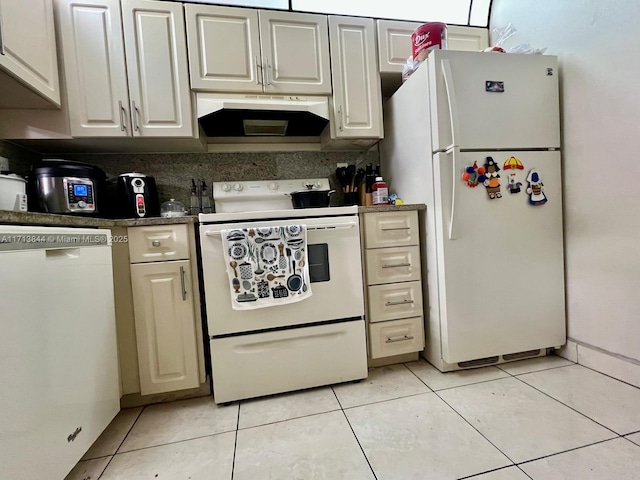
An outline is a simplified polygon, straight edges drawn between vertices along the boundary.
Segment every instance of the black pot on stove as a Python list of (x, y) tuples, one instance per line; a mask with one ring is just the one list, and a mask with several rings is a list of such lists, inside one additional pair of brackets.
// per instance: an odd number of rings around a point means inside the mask
[(306, 208), (313, 208), (328, 207), (330, 203), (330, 197), (336, 190), (323, 190), (315, 189), (313, 185), (309, 184), (310, 185), (305, 185), (306, 189), (290, 193), (289, 195), (291, 198), (293, 207), (297, 209)]

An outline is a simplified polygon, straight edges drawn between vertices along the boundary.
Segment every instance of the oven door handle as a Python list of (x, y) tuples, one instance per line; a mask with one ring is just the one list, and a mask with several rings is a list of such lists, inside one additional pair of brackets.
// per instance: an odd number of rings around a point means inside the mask
[[(307, 226), (307, 231), (323, 230), (328, 229), (332, 230), (347, 229), (355, 228), (359, 224), (356, 222), (349, 222), (351, 223), (337, 224), (325, 224), (313, 225)], [(205, 231), (204, 234), (208, 237), (221, 237), (221, 231)]]

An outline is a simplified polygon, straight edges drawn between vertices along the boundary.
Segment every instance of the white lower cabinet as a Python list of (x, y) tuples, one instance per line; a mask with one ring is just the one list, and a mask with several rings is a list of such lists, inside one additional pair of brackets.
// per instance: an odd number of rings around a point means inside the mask
[(424, 316), (421, 256), (419, 242), (419, 225), (417, 211), (405, 211), (392, 211), (367, 213), (361, 214), (361, 224), (363, 231), (363, 262), (367, 287), (366, 298), (366, 313), (369, 353), (370, 360), (418, 352), (423, 350), (425, 342), (424, 329)]
[(131, 271), (141, 392), (142, 395), (199, 387), (195, 326), (189, 260), (173, 262), (162, 262), (131, 265)]

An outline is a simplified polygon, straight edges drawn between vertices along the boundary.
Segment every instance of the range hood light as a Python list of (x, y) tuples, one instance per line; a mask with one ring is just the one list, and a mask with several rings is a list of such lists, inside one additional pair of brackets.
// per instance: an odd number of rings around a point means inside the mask
[(244, 134), (248, 136), (285, 136), (288, 124), (288, 120), (269, 120), (247, 119), (243, 119)]

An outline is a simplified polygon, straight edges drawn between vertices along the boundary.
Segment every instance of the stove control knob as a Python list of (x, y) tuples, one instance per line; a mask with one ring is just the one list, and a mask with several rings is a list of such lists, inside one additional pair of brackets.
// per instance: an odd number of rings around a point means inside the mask
[(85, 208), (87, 205), (87, 203), (83, 201), (79, 201), (77, 204), (78, 207), (81, 208)]
[(322, 182), (320, 181), (316, 181), (315, 183), (315, 187), (317, 188), (321, 188), (322, 186)]
[(231, 186), (227, 183), (224, 183), (221, 187), (222, 191), (227, 192), (229, 192), (231, 190)]
[(277, 182), (271, 182), (268, 186), (269, 191), (274, 192), (277, 190), (278, 190), (279, 186)]
[(243, 190), (243, 185), (239, 183), (236, 183), (233, 188), (234, 188), (235, 191), (239, 192)]

